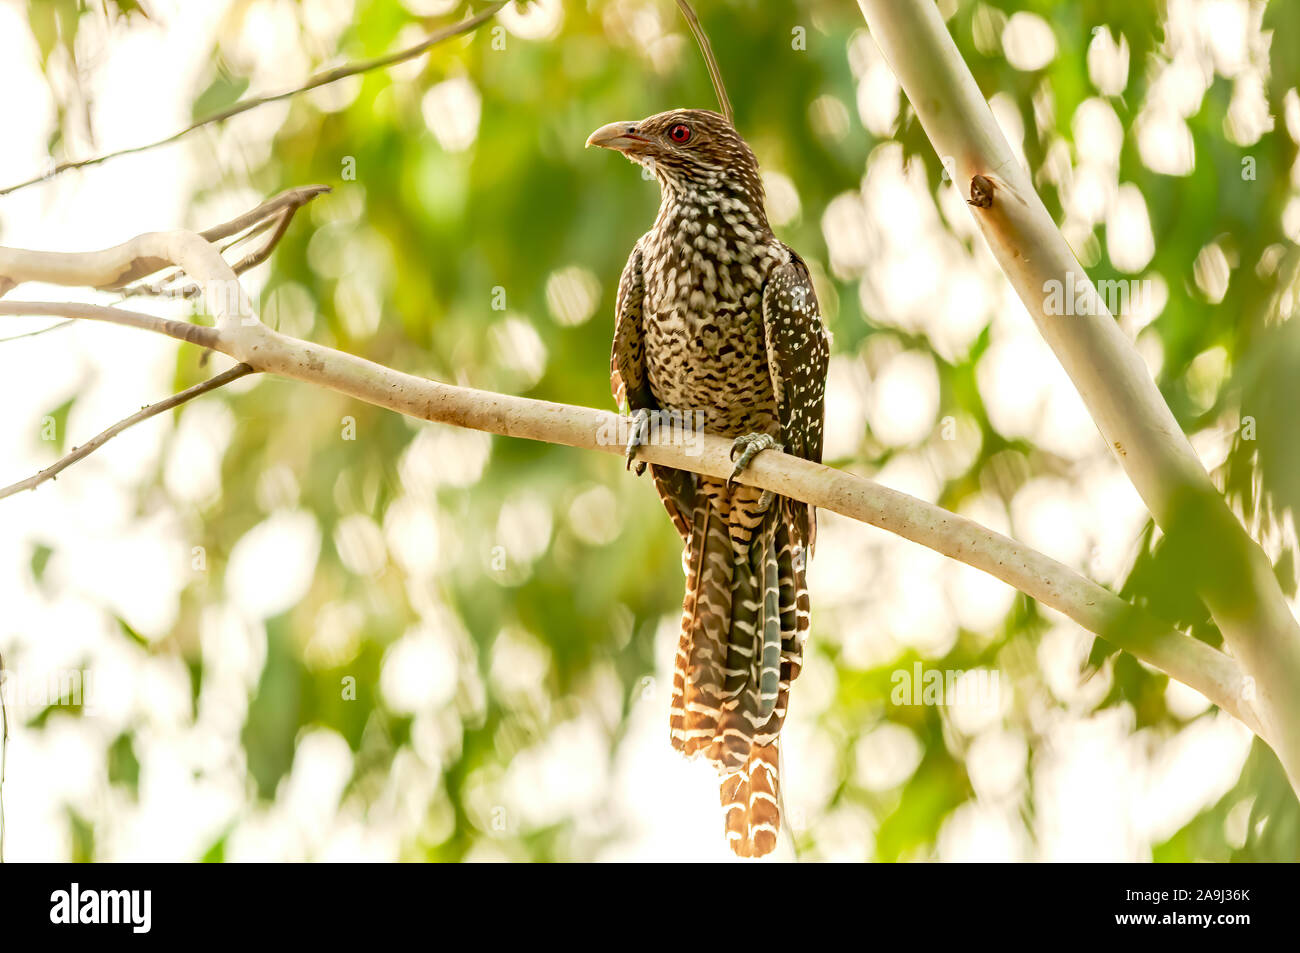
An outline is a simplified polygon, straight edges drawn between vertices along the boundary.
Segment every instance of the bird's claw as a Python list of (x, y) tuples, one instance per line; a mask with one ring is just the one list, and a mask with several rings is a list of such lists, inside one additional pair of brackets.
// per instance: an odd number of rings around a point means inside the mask
[(768, 433), (749, 433), (736, 438), (733, 442), (730, 452), (730, 457), (735, 462), (735, 466), (727, 481), (728, 485), (733, 484), (736, 478), (746, 469), (757, 454), (766, 449), (775, 449), (782, 452), (785, 448)]
[(650, 413), (648, 409), (642, 408), (635, 411), (631, 416), (631, 426), (625, 454), (625, 468), (632, 471), (638, 476), (645, 472), (646, 463), (635, 459), (636, 449), (646, 444), (649, 433)]

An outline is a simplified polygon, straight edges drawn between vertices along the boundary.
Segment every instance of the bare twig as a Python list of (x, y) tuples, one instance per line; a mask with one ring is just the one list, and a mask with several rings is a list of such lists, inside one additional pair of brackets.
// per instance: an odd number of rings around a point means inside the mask
[(161, 333), (179, 340), (209, 348), (217, 347), (218, 335), (214, 328), (118, 308), (77, 302), (33, 302), (0, 300), (0, 315), (49, 316), (94, 320)]
[(0, 344), (37, 336), (68, 326), (76, 322), (72, 319), (66, 319), (36, 330), (31, 331), (0, 338)]
[(239, 239), (230, 243), (224, 247), (229, 248), (252, 238), (273, 227), (270, 237), (255, 251), (231, 265), (236, 274), (240, 274), (262, 263), (268, 258), (287, 230), (293, 215), (293, 210), (279, 214), (278, 219), (261, 224)]
[(331, 187), (324, 185), (312, 185), (288, 189), (279, 193), (251, 210), (231, 220), (200, 232), (201, 237), (211, 242), (236, 235), (281, 213), (287, 213), (290, 217), (300, 208), (320, 195), (332, 192)]
[(204, 126), (221, 122), (262, 105), (286, 99), (359, 74), (389, 67), (421, 55), (437, 44), (472, 31), (498, 13), (511, 0), (498, 0), (480, 12), (460, 22), (436, 31), (414, 46), (382, 56), (343, 65), (314, 75), (303, 84), (290, 90), (240, 101), (224, 109), (195, 121), (177, 132), (155, 141), (102, 154), (86, 159), (62, 162), (43, 175), (0, 189), (0, 196), (46, 181), (64, 172), (96, 165), (117, 157), (142, 152), (171, 143)]
[(34, 488), (42, 483), (55, 478), (67, 467), (97, 450), (114, 437), (130, 427), (254, 372), (254, 367), (240, 363), (210, 379), (144, 408), (103, 431), (84, 444), (74, 449), (50, 466), (29, 478), (0, 489), (0, 499)]
[[(236, 274), (241, 274), (266, 260), (285, 233), (292, 218), (293, 210), (275, 212), (273, 217), (260, 222), (247, 231), (222, 244), (219, 250), (221, 254), (260, 235), (269, 230), (275, 229), (269, 239), (257, 250), (247, 255), (231, 266)], [(191, 300), (202, 294), (202, 289), (192, 282), (178, 287), (166, 287), (170, 283), (184, 276), (182, 269), (174, 269), (154, 282), (138, 282), (120, 290), (122, 299), (138, 296), (147, 296), (174, 299)]]
[[(260, 250), (247, 256), (231, 267), (237, 275), (260, 263), (268, 257), (283, 236), (298, 209), (319, 196), (331, 192), (331, 187), (323, 185), (315, 185), (286, 190), (238, 217), (198, 233), (211, 244), (225, 238), (232, 238), (221, 250), (225, 251), (264, 232), (274, 226), (276, 231)], [(182, 276), (182, 270), (178, 268), (152, 284), (137, 283), (121, 289), (124, 298), (139, 295), (191, 298), (201, 293), (201, 289), (194, 285), (188, 285), (178, 289), (167, 289), (163, 285)], [(167, 266), (164, 262), (147, 273), (133, 272), (133, 278), (119, 278), (117, 284), (148, 276)]]
[(724, 83), (721, 72), (707, 35), (687, 0), (677, 0), (678, 5), (700, 48), (719, 102), (720, 110), (728, 121), (734, 123), (734, 113)]
[[(237, 275), (266, 260), (287, 229), (292, 213), (278, 212), (275, 217), (259, 223), (251, 229), (221, 245), (219, 251), (224, 256), (225, 252), (273, 228), (274, 232), (270, 239), (258, 251), (251, 253), (231, 266)], [(182, 269), (174, 269), (154, 282), (138, 282), (121, 290), (121, 301), (131, 297), (146, 296), (170, 299), (193, 300), (202, 294), (202, 289), (193, 282), (176, 287), (167, 287), (172, 282), (184, 277)]]

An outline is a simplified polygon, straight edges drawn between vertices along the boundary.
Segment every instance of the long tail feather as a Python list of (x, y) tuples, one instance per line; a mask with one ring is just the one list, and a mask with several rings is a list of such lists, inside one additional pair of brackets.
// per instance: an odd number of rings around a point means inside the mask
[(723, 667), (727, 657), (728, 623), (732, 598), (732, 571), (731, 548), (724, 517), (702, 493), (696, 501), (688, 549), (686, 593), (683, 604), (682, 630), (675, 664), (674, 687), (670, 718), (671, 739), (674, 746), (689, 756), (708, 749), (716, 737), (721, 716), (724, 688)]
[(790, 685), (799, 672), (809, 620), (809, 603), (803, 562), (807, 536), (806, 510), (797, 513), (784, 498), (762, 507), (757, 490), (704, 480), (692, 502), (684, 555), (687, 583), (675, 670), (670, 728), (673, 745), (688, 756), (704, 754), (723, 775), (720, 792), (728, 842), (737, 855), (759, 857), (775, 849), (781, 821), (778, 740), (786, 712)]
[(730, 848), (740, 857), (758, 857), (770, 853), (776, 846), (781, 821), (779, 802), (779, 745), (775, 742), (769, 745), (755, 746), (744, 768), (726, 778), (721, 784), (720, 797), (725, 817), (725, 832)]
[(762, 559), (764, 584), (762, 653), (757, 681), (759, 694), (757, 714), (761, 722), (766, 722), (771, 716), (778, 700), (781, 663), (782, 635), (779, 559), (776, 549), (777, 527), (779, 512), (767, 518), (763, 540)]

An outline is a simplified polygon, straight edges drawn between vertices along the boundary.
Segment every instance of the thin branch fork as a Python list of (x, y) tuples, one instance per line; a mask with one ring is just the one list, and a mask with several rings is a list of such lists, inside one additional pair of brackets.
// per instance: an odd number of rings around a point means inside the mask
[[(320, 185), (290, 189), (284, 191), (237, 218), (199, 233), (206, 240), (214, 244), (223, 239), (229, 239), (221, 248), (222, 253), (269, 231), (271, 235), (257, 248), (231, 266), (236, 275), (240, 274), (266, 261), (284, 235), (298, 210), (313, 199), (332, 190), (329, 186)], [(171, 273), (153, 284), (147, 284), (141, 281), (121, 289), (123, 297), (142, 295), (191, 299), (201, 294), (202, 289), (192, 284), (177, 288), (166, 288), (167, 284), (183, 275), (179, 268)]]
[[(1064, 565), (1020, 543), (934, 505), (845, 472), (771, 450), (759, 456), (739, 480), (874, 525), (991, 574), (1198, 691), (1263, 737), (1243, 674), (1231, 657), (1172, 629)], [(189, 340), (175, 325), (194, 328), (195, 342), (222, 352), (249, 368), (317, 385), (414, 418), (621, 455), (628, 421), (609, 412), (465, 388), (413, 376), (348, 353), (277, 333), (248, 313), (241, 317), (228, 309), (231, 295), (222, 293), (221, 300), (208, 302), (218, 326), (205, 328), (106, 307), (77, 304), (0, 301), (0, 314), (40, 313), (102, 320)], [(195, 233), (148, 234), (106, 251), (85, 253), (43, 253), (0, 248), (0, 281), (53, 280), (65, 285), (100, 286), (108, 276), (139, 270), (141, 254), (152, 263), (169, 253), (206, 292), (238, 279), (215, 247)], [(670, 426), (657, 442), (638, 452), (646, 461), (719, 477), (731, 474), (730, 443), (716, 435), (679, 433)]]

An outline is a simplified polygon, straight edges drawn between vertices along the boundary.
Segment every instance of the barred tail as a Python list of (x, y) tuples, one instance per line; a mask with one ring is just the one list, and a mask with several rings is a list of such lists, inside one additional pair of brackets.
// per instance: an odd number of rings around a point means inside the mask
[(744, 769), (726, 777), (721, 784), (720, 800), (724, 810), (725, 832), (730, 848), (740, 857), (758, 857), (770, 853), (776, 846), (781, 820), (779, 788), (779, 750), (777, 741), (769, 745), (755, 745)]
[(723, 678), (722, 671), (726, 656), (727, 625), (732, 598), (732, 557), (724, 515), (714, 508), (703, 493), (696, 500), (684, 559), (687, 576), (681, 631), (675, 665), (670, 720), (671, 737), (674, 747), (690, 757), (707, 750), (717, 734), (722, 705)]
[(703, 753), (724, 775), (721, 792), (728, 843), (739, 856), (760, 857), (775, 848), (780, 822), (778, 735), (784, 720), (790, 683), (798, 673), (809, 619), (800, 527), (784, 498), (761, 508), (757, 491), (718, 485), (698, 494), (686, 555), (687, 587), (675, 675), (671, 726), (674, 745), (688, 755)]

